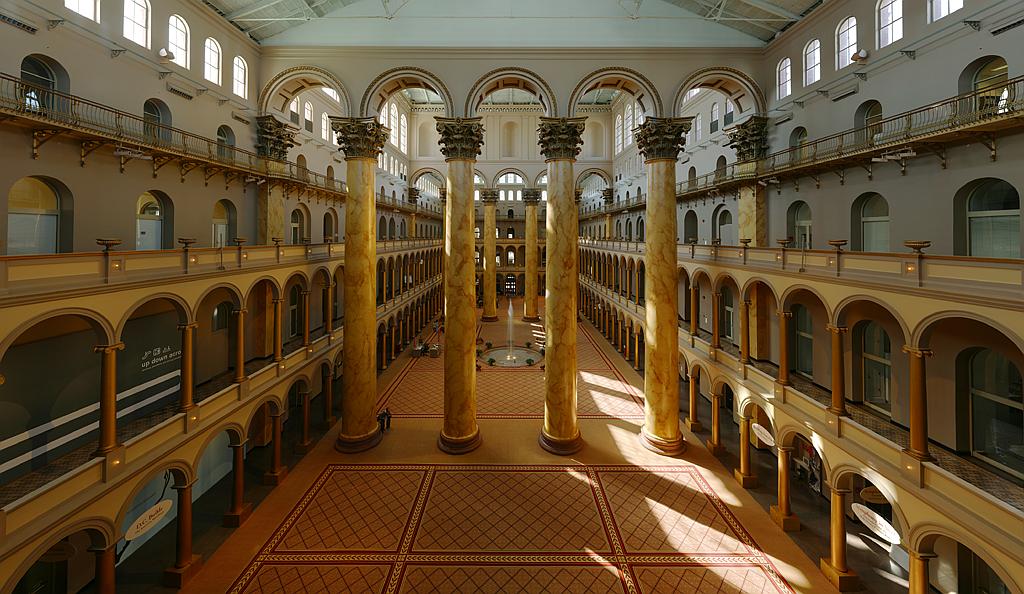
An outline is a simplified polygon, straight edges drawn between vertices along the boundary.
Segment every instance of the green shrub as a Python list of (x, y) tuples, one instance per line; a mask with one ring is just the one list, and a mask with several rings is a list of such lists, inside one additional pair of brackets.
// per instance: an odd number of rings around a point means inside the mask
[(487, 349), (491, 349), (493, 345), (493, 343), (489, 341), (485, 343), (486, 350)]
[(497, 361), (493, 358), (489, 358), (487, 362), (489, 364), (487, 365), (494, 366), (496, 362)]
[(535, 362), (534, 359), (530, 358), (529, 357), (526, 361), (526, 362), (528, 366), (532, 366), (534, 363)]
[(481, 349), (476, 349), (476, 356), (480, 357), (483, 353), (483, 350)]

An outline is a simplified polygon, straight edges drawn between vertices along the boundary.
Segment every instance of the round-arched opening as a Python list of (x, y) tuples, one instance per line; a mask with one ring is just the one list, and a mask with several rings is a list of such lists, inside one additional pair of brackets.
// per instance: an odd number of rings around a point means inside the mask
[(996, 178), (983, 178), (966, 184), (954, 195), (954, 252), (959, 255), (998, 258), (1021, 258), (1021, 238), (1023, 234), (1019, 190), (1004, 180)]
[(165, 193), (155, 190), (145, 192), (137, 198), (136, 215), (136, 250), (149, 250), (170, 249), (174, 248), (174, 224), (173, 203)]
[(22, 178), (14, 183), (8, 193), (7, 202), (8, 207), (6, 253), (10, 255), (47, 254), (73, 251), (73, 197), (67, 187), (56, 179), (45, 177), (33, 176)]

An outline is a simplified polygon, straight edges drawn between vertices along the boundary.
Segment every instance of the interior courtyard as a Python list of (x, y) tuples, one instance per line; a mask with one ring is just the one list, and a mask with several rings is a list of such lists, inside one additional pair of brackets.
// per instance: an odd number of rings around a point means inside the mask
[(1024, 594), (1024, 228), (1020, 198), (1024, 180), (1024, 6), (1014, 0), (297, 0), (10, 0), (0, 7), (0, 346), (0, 593), (589, 592)]

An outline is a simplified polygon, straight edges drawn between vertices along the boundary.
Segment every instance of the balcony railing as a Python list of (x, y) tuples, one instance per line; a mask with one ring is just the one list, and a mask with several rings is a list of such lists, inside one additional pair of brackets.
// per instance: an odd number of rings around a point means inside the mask
[(1020, 125), (1019, 118), (1024, 109), (1024, 76), (1022, 76), (886, 118), (863, 127), (852, 129), (770, 154), (762, 160), (734, 163), (713, 172), (677, 184), (677, 194), (683, 195), (708, 190), (721, 185), (792, 172), (813, 166), (819, 166), (853, 157), (883, 153), (911, 143), (966, 129), (997, 129), (1003, 125)]

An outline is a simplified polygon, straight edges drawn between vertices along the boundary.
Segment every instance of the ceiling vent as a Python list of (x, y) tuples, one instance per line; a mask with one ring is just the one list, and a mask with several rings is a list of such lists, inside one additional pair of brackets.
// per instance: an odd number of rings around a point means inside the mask
[(859, 86), (857, 83), (849, 86), (829, 91), (829, 97), (834, 103), (859, 92)]
[(0, 21), (27, 32), (34, 35), (38, 30), (37, 28), (23, 21), (4, 13), (0, 13)]
[(1016, 21), (1000, 26), (991, 30), (991, 35), (996, 36), (1013, 29), (1018, 27), (1024, 24), (1024, 18)]
[(231, 111), (231, 118), (237, 121), (246, 125), (250, 125), (252, 121), (243, 116), (237, 111)]
[(196, 92), (193, 90), (181, 85), (171, 82), (167, 82), (166, 87), (168, 92), (169, 92), (190, 101), (194, 99)]

